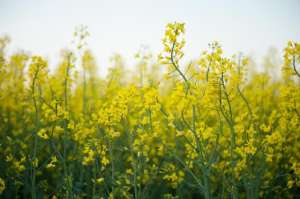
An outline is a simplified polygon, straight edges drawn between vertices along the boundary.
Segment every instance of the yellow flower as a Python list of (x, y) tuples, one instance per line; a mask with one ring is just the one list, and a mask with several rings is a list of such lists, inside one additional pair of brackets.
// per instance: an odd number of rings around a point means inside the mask
[(47, 169), (55, 168), (56, 165), (54, 164), (57, 163), (57, 159), (56, 156), (52, 156), (51, 159), (51, 160), (46, 166)]
[(35, 158), (32, 162), (32, 166), (37, 168), (39, 163), (38, 158)]
[(104, 182), (104, 178), (102, 177), (97, 179), (96, 178), (96, 183), (100, 185), (101, 184)]
[(109, 164), (109, 160), (104, 156), (103, 158), (102, 156), (101, 162), (103, 165), (104, 166), (105, 166)]
[(91, 148), (87, 147), (84, 149), (84, 155), (85, 155), (83, 159), (83, 165), (89, 165), (93, 163), (94, 159), (96, 154), (95, 153)]
[(40, 129), (37, 134), (38, 134), (39, 137), (45, 140), (49, 139), (49, 136), (47, 134), (47, 130), (43, 128), (44, 129)]
[(177, 131), (176, 134), (177, 137), (183, 136), (184, 135), (184, 131)]
[(287, 186), (289, 187), (287, 188), (292, 188), (294, 184), (294, 181), (293, 180), (289, 180)]
[(1, 177), (0, 180), (0, 195), (5, 189), (5, 182)]

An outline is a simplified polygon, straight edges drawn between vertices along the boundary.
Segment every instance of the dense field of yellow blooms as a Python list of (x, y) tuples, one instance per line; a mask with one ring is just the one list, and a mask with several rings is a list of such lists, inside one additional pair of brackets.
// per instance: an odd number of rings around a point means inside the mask
[(4, 36), (0, 41), (0, 198), (132, 198), (136, 199), (159, 198), (250, 198), (300, 198), (300, 44), (292, 41), (288, 42), (284, 52), (280, 78), (274, 78), (269, 71), (248, 73), (250, 69), (249, 59), (240, 55), (229, 57), (225, 57), (218, 42), (213, 42), (201, 56), (184, 67), (180, 61), (183, 56), (185, 25), (180, 23), (167, 24), (163, 41), (163, 50), (157, 62), (149, 53), (141, 51), (135, 56), (139, 63), (133, 72), (127, 72), (121, 57), (116, 55), (112, 59), (112, 65), (106, 78), (100, 78), (97, 74), (95, 59), (89, 50), (82, 50), (87, 32), (83, 27), (75, 33), (78, 43), (79, 57), (74, 51), (66, 50), (62, 53), (60, 65), (54, 70), (49, 72), (47, 60), (40, 56), (33, 56), (20, 52), (8, 56), (5, 52), (9, 40)]

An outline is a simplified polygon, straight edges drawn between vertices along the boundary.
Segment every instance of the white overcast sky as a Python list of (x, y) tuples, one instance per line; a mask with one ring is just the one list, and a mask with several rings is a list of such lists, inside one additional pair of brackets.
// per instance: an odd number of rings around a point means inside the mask
[(121, 53), (129, 65), (133, 64), (133, 54), (143, 45), (148, 45), (153, 53), (158, 53), (162, 48), (161, 40), (163, 36), (165, 24), (176, 21), (186, 23), (186, 36), (187, 44), (185, 48), (186, 59), (195, 58), (199, 55), (201, 51), (207, 49), (207, 43), (216, 40), (220, 42), (229, 55), (240, 51), (252, 55), (258, 59), (266, 53), (270, 45), (282, 50), (288, 40), (300, 41), (300, 0), (223, 0), (147, 0), (28, 0), (0, 0), (0, 34), (9, 34), (12, 40), (10, 48), (14, 50), (23, 49), (35, 54), (43, 55), (50, 59), (50, 63), (54, 64), (59, 54), (60, 49), (69, 45), (75, 27), (80, 24), (87, 25), (91, 36), (88, 41), (89, 45), (96, 57), (102, 72), (107, 68), (110, 56), (114, 53)]

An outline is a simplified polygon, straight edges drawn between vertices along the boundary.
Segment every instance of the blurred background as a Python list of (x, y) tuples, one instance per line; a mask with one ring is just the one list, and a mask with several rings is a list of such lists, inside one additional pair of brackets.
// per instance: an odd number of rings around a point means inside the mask
[(125, 59), (127, 66), (131, 67), (135, 64), (134, 55), (142, 45), (147, 46), (156, 56), (162, 49), (161, 41), (166, 23), (177, 21), (186, 23), (186, 43), (184, 61), (197, 58), (203, 50), (207, 49), (209, 43), (216, 40), (220, 42), (226, 54), (230, 55), (241, 51), (245, 54), (250, 56), (259, 63), (268, 52), (270, 48), (281, 53), (288, 40), (300, 41), (300, 0), (254, 0), (250, 1), (218, 0), (205, 1), (201, 0), (151, 0), (147, 1), (135, 0), (120, 1), (114, 0), (5, 0), (0, 0), (0, 35), (8, 34), (12, 40), (9, 46), (9, 52), (14, 52), (21, 49), (34, 54), (38, 54), (46, 57), (50, 60), (50, 65), (55, 66), (58, 60), (60, 50), (71, 45), (72, 37), (75, 27), (82, 24), (87, 26), (91, 36), (87, 40), (88, 46), (97, 58), (97, 61), (101, 75), (105, 75), (110, 64), (109, 57), (116, 53), (120, 53)]

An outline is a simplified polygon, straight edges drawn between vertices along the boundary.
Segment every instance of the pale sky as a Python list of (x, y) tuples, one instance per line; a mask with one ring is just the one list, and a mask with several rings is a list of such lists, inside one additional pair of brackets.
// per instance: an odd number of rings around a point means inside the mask
[(69, 45), (75, 27), (80, 24), (87, 25), (91, 35), (88, 41), (89, 47), (96, 56), (100, 71), (105, 72), (109, 62), (109, 58), (114, 52), (123, 55), (128, 65), (133, 65), (134, 55), (141, 45), (148, 45), (153, 53), (157, 54), (162, 48), (161, 40), (164, 33), (164, 28), (167, 23), (177, 21), (186, 23), (186, 36), (187, 44), (185, 48), (185, 60), (198, 57), (203, 50), (207, 49), (207, 44), (215, 40), (219, 41), (227, 53), (231, 54), (241, 51), (245, 54), (250, 54), (259, 60), (271, 45), (282, 50), (288, 40), (300, 41), (300, 0), (222, 0), (147, 0), (56, 0), (0, 0), (0, 35), (9, 34), (12, 40), (10, 47), (11, 52), (22, 48), (34, 54), (43, 55), (50, 59), (50, 63), (54, 64), (59, 55), (60, 49)]

